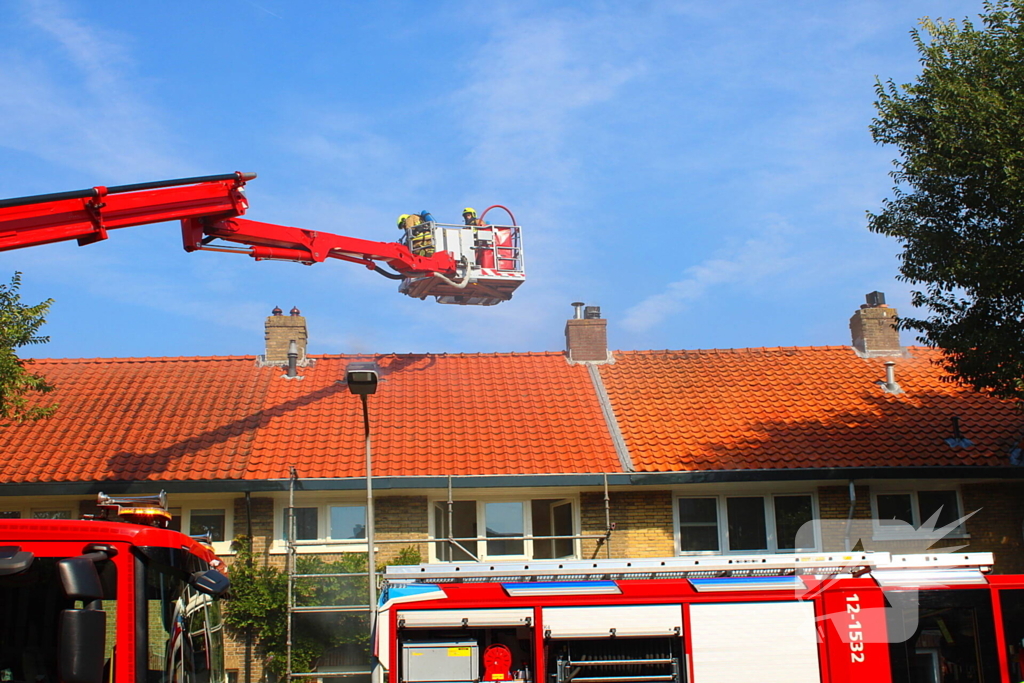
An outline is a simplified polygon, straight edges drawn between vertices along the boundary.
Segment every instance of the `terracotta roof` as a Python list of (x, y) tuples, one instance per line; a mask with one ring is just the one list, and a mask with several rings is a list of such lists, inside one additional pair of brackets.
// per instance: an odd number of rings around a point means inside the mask
[[(863, 359), (847, 347), (816, 347), (689, 351), (642, 351), (614, 353), (615, 362), (599, 368), (636, 470), (645, 472), (706, 470), (884, 466), (974, 465), (1009, 465), (1009, 452), (1024, 434), (1024, 416), (1009, 403), (976, 394), (952, 382), (933, 362), (941, 355), (936, 350), (910, 346), (907, 357)], [(877, 383), (885, 378), (885, 361), (895, 360), (896, 379), (905, 393), (885, 393)], [(943, 440), (953, 436), (952, 417), (959, 417), (963, 435), (975, 444), (969, 448), (953, 448)]]
[[(561, 352), (516, 354), (322, 356), (296, 380), (286, 380), (280, 367), (258, 367), (254, 357), (39, 360), (32, 367), (57, 385), (58, 415), (44, 421), (0, 428), (0, 482), (177, 481), (282, 479), (293, 465), (302, 478), (363, 477), (365, 470), (361, 404), (340, 381), (349, 361), (376, 360), (382, 371), (379, 391), (369, 402), (374, 433), (374, 474), (379, 476), (498, 475), (618, 472), (622, 470), (586, 367), (567, 364)], [(1008, 453), (1023, 438), (1024, 418), (1012, 405), (973, 393), (943, 379), (934, 350), (912, 347), (908, 357), (896, 358), (896, 377), (905, 394), (883, 393), (884, 359), (861, 359), (848, 347), (616, 352), (615, 362), (598, 368), (637, 472), (839, 467), (1009, 464)], [(973, 447), (953, 449), (947, 442), (955, 415)]]
[(381, 386), (369, 403), (374, 431), (374, 474), (382, 476), (613, 472), (621, 469), (586, 368), (568, 365), (560, 353), (518, 354), (345, 356), (317, 357), (315, 366), (301, 369), (303, 380), (283, 380), (281, 367), (257, 367), (254, 357), (39, 360), (32, 367), (59, 387), (52, 395), (61, 405), (56, 417), (34, 423), (5, 427), (0, 433), (0, 482), (251, 479), (286, 478), (292, 465), (303, 478), (364, 476), (365, 470), (361, 402), (342, 383), (346, 364), (355, 360), (375, 360), (381, 368)]

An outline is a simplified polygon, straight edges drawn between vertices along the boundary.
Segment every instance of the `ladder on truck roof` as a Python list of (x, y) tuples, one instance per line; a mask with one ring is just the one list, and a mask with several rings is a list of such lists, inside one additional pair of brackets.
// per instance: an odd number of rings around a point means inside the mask
[(387, 567), (384, 574), (387, 581), (408, 581), (437, 583), (467, 581), (481, 582), (519, 580), (518, 581), (677, 578), (739, 577), (750, 576), (827, 575), (848, 574), (856, 576), (873, 571), (965, 569), (987, 572), (994, 562), (993, 553), (950, 553), (893, 555), (887, 552), (866, 551), (826, 553), (731, 555), (601, 560), (546, 560), (519, 562), (425, 564)]

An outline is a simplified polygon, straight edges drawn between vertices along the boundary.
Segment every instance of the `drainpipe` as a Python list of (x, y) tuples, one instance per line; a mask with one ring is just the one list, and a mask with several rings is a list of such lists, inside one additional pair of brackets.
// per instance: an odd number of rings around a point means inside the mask
[(850, 533), (856, 504), (856, 497), (854, 481), (852, 478), (849, 482), (849, 509), (845, 527), (844, 538), (844, 548), (848, 553), (851, 549)]

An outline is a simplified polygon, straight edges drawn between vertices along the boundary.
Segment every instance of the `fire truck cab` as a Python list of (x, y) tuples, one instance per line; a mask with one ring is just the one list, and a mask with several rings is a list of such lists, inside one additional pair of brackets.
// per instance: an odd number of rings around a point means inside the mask
[(0, 521), (0, 682), (26, 683), (225, 683), (223, 629), (217, 598), (227, 590), (228, 580), (219, 570), (221, 563), (203, 543), (172, 530), (118, 521), (89, 520), (13, 519)]
[(463, 563), (387, 568), (375, 640), (381, 679), (387, 683), (473, 683), (477, 681), (512, 681), (516, 683), (842, 683), (851, 682), (950, 683), (1016, 683), (1024, 678), (1024, 576), (991, 576), (991, 553), (913, 555), (865, 552), (853, 553), (576, 561), (545, 560), (526, 563)]

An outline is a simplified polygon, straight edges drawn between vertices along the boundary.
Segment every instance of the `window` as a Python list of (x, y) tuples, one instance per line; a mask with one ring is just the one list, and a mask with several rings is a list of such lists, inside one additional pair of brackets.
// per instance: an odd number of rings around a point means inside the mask
[(818, 545), (815, 524), (814, 499), (811, 494), (781, 494), (775, 495), (681, 497), (677, 499), (675, 512), (678, 532), (678, 553), (745, 552), (790, 552), (816, 549)]
[[(366, 538), (366, 508), (362, 505), (321, 505), (308, 507), (297, 507), (292, 509), (296, 541), (314, 541), (321, 540), (344, 541), (349, 540), (354, 541)], [(286, 541), (289, 537), (289, 507), (284, 507), (281, 512), (282, 528), (281, 537)]]
[(225, 510), (221, 509), (193, 509), (190, 513), (189, 535), (195, 536), (209, 534), (212, 542), (223, 542), (225, 539)]
[(22, 515), (20, 511), (0, 511), (0, 519), (20, 519)]
[(65, 520), (71, 519), (72, 515), (70, 510), (62, 509), (32, 509), (31, 516), (34, 519)]
[(515, 558), (548, 559), (577, 556), (577, 544), (574, 538), (576, 526), (572, 501), (564, 499), (534, 499), (487, 501), (460, 500), (452, 502), (450, 518), (448, 501), (436, 501), (432, 506), (432, 521), (433, 539), (452, 539), (452, 542), (433, 544), (432, 555), (439, 561), (470, 561), (474, 559), (510, 559)]
[[(903, 492), (878, 491), (873, 497), (876, 536), (898, 538), (906, 535), (908, 525), (916, 529), (921, 527), (934, 517), (934, 529), (938, 529), (954, 523), (962, 517), (962, 507), (957, 489), (938, 489)], [(949, 536), (966, 535), (966, 527), (961, 523), (950, 531)]]

